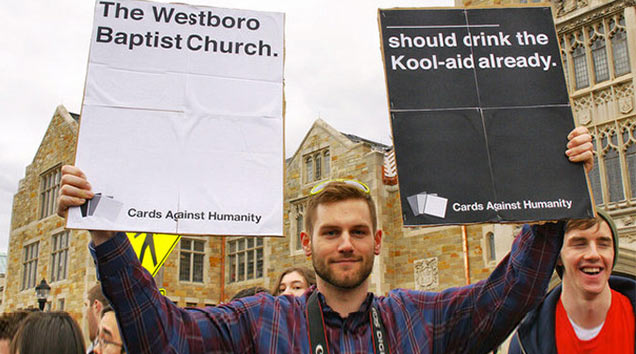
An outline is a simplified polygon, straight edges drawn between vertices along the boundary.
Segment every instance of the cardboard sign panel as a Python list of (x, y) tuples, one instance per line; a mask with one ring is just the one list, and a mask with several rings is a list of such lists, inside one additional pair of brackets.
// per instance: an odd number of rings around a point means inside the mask
[(283, 90), (284, 14), (140, 1), (97, 2), (79, 132), (76, 165), (85, 172), (97, 196), (83, 207), (71, 210), (66, 226), (73, 228), (179, 234), (224, 235), (282, 235), (283, 175)]
[(593, 210), (583, 165), (570, 163), (565, 155), (568, 133), (575, 127), (565, 84), (557, 39), (550, 9), (546, 7), (522, 8), (452, 9), (395, 9), (379, 11), (384, 61), (404, 222), (405, 226), (548, 220), (592, 217)]

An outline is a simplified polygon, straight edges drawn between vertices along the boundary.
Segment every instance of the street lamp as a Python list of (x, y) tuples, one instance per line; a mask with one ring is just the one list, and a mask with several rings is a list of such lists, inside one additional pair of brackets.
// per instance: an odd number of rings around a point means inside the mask
[(41, 282), (38, 286), (35, 287), (36, 295), (38, 300), (40, 312), (41, 310), (42, 312), (47, 301), (48, 296), (50, 292), (51, 288), (43, 278)]

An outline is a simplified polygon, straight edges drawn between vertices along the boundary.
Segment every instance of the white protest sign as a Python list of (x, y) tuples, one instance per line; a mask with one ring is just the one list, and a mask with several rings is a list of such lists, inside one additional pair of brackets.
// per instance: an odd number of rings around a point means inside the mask
[(284, 14), (140, 1), (97, 1), (78, 140), (76, 165), (85, 172), (97, 197), (82, 208), (72, 208), (66, 226), (73, 228), (183, 234), (220, 235), (282, 235), (283, 175), (283, 88)]

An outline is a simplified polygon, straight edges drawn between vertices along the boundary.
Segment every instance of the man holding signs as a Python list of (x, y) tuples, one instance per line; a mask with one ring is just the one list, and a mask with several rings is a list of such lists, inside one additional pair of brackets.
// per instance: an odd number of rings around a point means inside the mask
[[(393, 352), (486, 352), (497, 346), (514, 328), (526, 312), (543, 298), (562, 244), (564, 222), (524, 227), (512, 246), (512, 250), (487, 280), (466, 287), (450, 289), (437, 293), (395, 289), (385, 298), (368, 293), (369, 277), (374, 258), (381, 251), (382, 231), (377, 228), (375, 205), (365, 185), (355, 181), (320, 184), (312, 192), (302, 243), (306, 255), (311, 256), (317, 275), (317, 285), (302, 297), (261, 295), (241, 299), (216, 307), (182, 310), (160, 294), (150, 274), (142, 268), (125, 234), (102, 231), (91, 231), (91, 251), (96, 261), (98, 274), (104, 293), (115, 309), (128, 351), (138, 353), (256, 352), (260, 353), (309, 352), (311, 347), (326, 346), (333, 352), (368, 352), (381, 346)], [(64, 166), (57, 214), (65, 216), (69, 207), (78, 206), (94, 196), (86, 176), (76, 167)], [(571, 162), (583, 162), (589, 172), (593, 163), (591, 137), (581, 126), (570, 133), (567, 154)], [(313, 324), (325, 324), (313, 332)]]
[[(524, 227), (512, 246), (511, 252), (485, 281), (436, 293), (398, 289), (390, 292), (388, 296), (376, 296), (369, 292), (369, 278), (375, 257), (381, 253), (382, 231), (378, 227), (375, 204), (366, 185), (356, 180), (331, 180), (315, 185), (311, 192), (301, 239), (306, 256), (311, 257), (318, 282), (300, 297), (259, 294), (215, 307), (200, 309), (180, 309), (160, 293), (152, 277), (141, 265), (127, 237), (121, 232), (106, 231), (111, 222), (119, 231), (131, 224), (117, 213), (119, 207), (129, 215), (134, 201), (129, 194), (137, 193), (141, 186), (123, 177), (120, 165), (112, 169), (87, 162), (87, 154), (80, 161), (93, 167), (87, 177), (79, 167), (63, 166), (58, 211), (60, 216), (74, 215), (75, 226), (92, 229), (90, 246), (104, 294), (113, 305), (127, 351), (134, 353), (200, 353), (205, 352), (308, 353), (369, 353), (486, 352), (491, 350), (509, 334), (525, 313), (542, 299), (562, 244), (563, 222)], [(199, 206), (205, 207), (208, 202), (224, 206), (223, 196), (231, 196), (233, 202), (250, 202), (265, 211), (268, 204), (277, 204), (276, 200), (260, 193), (248, 192), (248, 196), (234, 194), (239, 187), (227, 185), (221, 191), (207, 190), (194, 196)], [(221, 234), (226, 229), (212, 222), (210, 215), (220, 215), (223, 211), (200, 211), (187, 208), (176, 227), (202, 234)], [(583, 163), (589, 172), (593, 164), (591, 137), (584, 127), (570, 131), (566, 154), (571, 162)], [(205, 15), (197, 16), (197, 11), (179, 16), (174, 9), (173, 20), (181, 26), (203, 26)], [(245, 224), (241, 234), (268, 235), (279, 226), (270, 221), (270, 226)], [(100, 194), (110, 183), (111, 177), (127, 183), (114, 197)], [(221, 184), (225, 166), (218, 164), (206, 172)], [(106, 16), (141, 16), (114, 6)], [(232, 115), (231, 108), (244, 109), (240, 102), (229, 101), (225, 103), (223, 115)], [(134, 207), (144, 217), (166, 212), (147, 207)], [(256, 49), (267, 55), (267, 46), (242, 46), (245, 55)], [(182, 133), (199, 131), (189, 124), (190, 117), (185, 117)], [(201, 44), (191, 34), (184, 47), (192, 51), (191, 41)], [(147, 36), (152, 50), (157, 42), (157, 34)], [(80, 216), (77, 208), (88, 201), (88, 211)], [(175, 35), (166, 39), (165, 45), (180, 43)], [(100, 32), (104, 40), (117, 35), (105, 30)], [(260, 178), (259, 172), (250, 170), (241, 174)], [(258, 105), (278, 114), (278, 106)], [(93, 191), (89, 180), (98, 182), (100, 191)], [(136, 109), (129, 112), (131, 120), (140, 112), (145, 110)], [(560, 149), (555, 157), (568, 164)], [(269, 205), (273, 215), (283, 206)], [(156, 16), (159, 10), (147, 9), (144, 13)], [(168, 196), (178, 191), (174, 189), (160, 190)], [(155, 225), (149, 219), (137, 225)], [(208, 102), (199, 101), (211, 109), (216, 107)], [(104, 107), (96, 103), (92, 109), (98, 111)], [(279, 151), (274, 146), (270, 146), (273, 156)], [(192, 103), (187, 94), (183, 102)], [(89, 221), (82, 219), (92, 217), (101, 219)], [(149, 49), (135, 46), (129, 50)], [(158, 224), (171, 223), (164, 218)], [(255, 215), (247, 209), (243, 214)], [(249, 163), (250, 158), (238, 161)]]

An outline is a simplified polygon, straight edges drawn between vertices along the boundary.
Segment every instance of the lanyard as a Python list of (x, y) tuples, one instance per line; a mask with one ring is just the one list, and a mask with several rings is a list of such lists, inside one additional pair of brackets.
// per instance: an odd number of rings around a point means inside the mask
[[(318, 298), (318, 292), (314, 291), (307, 300), (307, 306), (306, 313), (307, 317), (311, 352), (313, 354), (329, 354), (329, 349), (326, 337), (326, 333), (322, 308)], [(384, 327), (383, 322), (375, 305), (372, 305), (369, 312), (369, 316), (370, 326), (372, 330), (373, 342), (373, 353), (382, 354), (390, 354), (387, 340), (386, 331)]]

